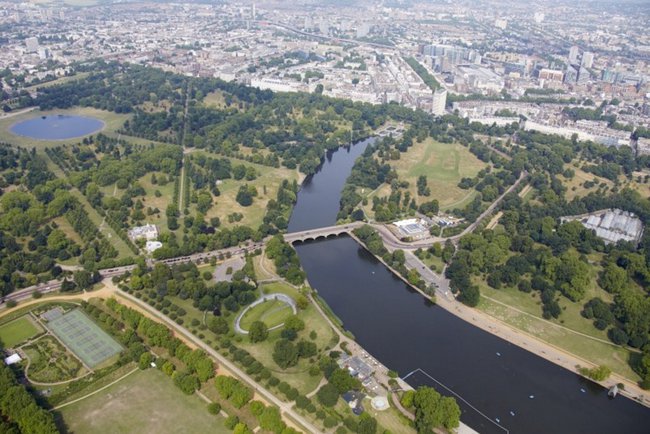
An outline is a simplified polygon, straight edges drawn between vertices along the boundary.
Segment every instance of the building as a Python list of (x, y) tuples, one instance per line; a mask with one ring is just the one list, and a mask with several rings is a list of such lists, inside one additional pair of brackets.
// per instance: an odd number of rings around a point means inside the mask
[(650, 139), (644, 138), (638, 138), (637, 140), (636, 147), (638, 156), (639, 155), (650, 155)]
[(370, 32), (370, 25), (367, 23), (362, 23), (357, 30), (356, 33), (357, 38), (363, 38), (367, 36)]
[(577, 79), (577, 83), (580, 84), (585, 84), (591, 80), (591, 76), (589, 70), (582, 66), (579, 69)]
[(539, 70), (539, 80), (550, 81), (561, 83), (564, 79), (564, 75), (563, 71), (559, 70), (545, 69)]
[(5, 358), (4, 361), (5, 365), (9, 366), (20, 362), (22, 360), (19, 354), (15, 353)]
[(598, 211), (590, 214), (571, 217), (562, 217), (561, 222), (577, 220), (586, 228), (593, 230), (599, 238), (603, 239), (606, 244), (613, 243), (620, 241), (626, 241), (638, 244), (641, 239), (643, 232), (643, 223), (635, 214), (618, 209), (612, 209)]
[(432, 114), (439, 116), (444, 115), (445, 111), (446, 104), (447, 98), (447, 91), (442, 88), (436, 90), (433, 94), (432, 109)]
[(594, 53), (590, 52), (584, 52), (582, 58), (581, 65), (585, 68), (591, 68), (593, 65), (594, 57)]
[(373, 368), (357, 356), (349, 356), (344, 354), (338, 359), (337, 363), (341, 369), (347, 369), (349, 373), (352, 377), (357, 378), (362, 382), (372, 376), (374, 372)]
[(163, 245), (161, 242), (157, 241), (147, 241), (145, 246), (145, 250), (150, 254), (154, 252), (156, 250), (162, 247)]
[(573, 65), (569, 65), (567, 68), (564, 79), (565, 84), (566, 83), (575, 83), (578, 81), (579, 69), (577, 66)]
[(495, 22), (495, 27), (496, 27), (502, 30), (506, 30), (508, 23), (509, 22), (505, 19), (496, 19)]
[(26, 38), (25, 41), (26, 48), (28, 52), (36, 53), (38, 51), (39, 45), (38, 39), (35, 37), (29, 37), (31, 38)]
[(425, 238), (429, 236), (429, 233), (425, 222), (420, 219), (413, 218), (415, 219), (408, 219), (394, 222), (393, 225), (398, 229), (400, 234), (404, 237), (407, 237), (413, 240), (417, 240)]
[(577, 62), (579, 53), (579, 47), (577, 46), (572, 46), (569, 51), (569, 57), (568, 55), (569, 63), (573, 63), (572, 64)]
[(152, 224), (147, 224), (143, 226), (135, 227), (128, 231), (128, 235), (131, 240), (135, 240), (143, 238), (147, 240), (153, 240), (158, 237), (159, 233), (157, 226)]

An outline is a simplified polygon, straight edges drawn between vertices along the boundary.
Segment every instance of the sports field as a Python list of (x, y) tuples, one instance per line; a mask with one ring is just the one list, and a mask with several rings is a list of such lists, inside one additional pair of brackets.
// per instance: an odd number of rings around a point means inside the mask
[(223, 417), (211, 415), (207, 410), (207, 403), (196, 395), (185, 395), (174, 385), (172, 380), (156, 369), (149, 369), (144, 371), (137, 371), (119, 382), (100, 392), (76, 403), (65, 407), (59, 411), (69, 432), (78, 434), (89, 433), (123, 433), (146, 434), (150, 433), (161, 434), (208, 433), (221, 434), (230, 433), (223, 424)]
[(113, 339), (96, 325), (93, 321), (80, 311), (75, 309), (49, 322), (47, 326), (68, 348), (88, 366), (92, 368), (122, 351), (122, 347)]
[(25, 315), (24, 316), (0, 326), (0, 347), (5, 348), (12, 348), (43, 332), (43, 329), (34, 321), (29, 316)]

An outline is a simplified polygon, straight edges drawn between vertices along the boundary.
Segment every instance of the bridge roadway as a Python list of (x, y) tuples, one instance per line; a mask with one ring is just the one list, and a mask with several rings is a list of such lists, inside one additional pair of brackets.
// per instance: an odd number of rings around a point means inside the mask
[[(459, 234), (450, 238), (433, 237), (411, 242), (403, 242), (384, 225), (378, 224), (371, 224), (378, 232), (382, 238), (385, 245), (391, 250), (400, 249), (411, 251), (420, 248), (427, 248), (438, 242), (444, 242), (448, 239), (455, 243), (463, 236), (475, 230), (482, 221), (494, 211), (507, 194), (513, 191), (527, 177), (528, 173), (523, 171), (517, 181), (498, 198), (478, 217), (476, 221)], [(156, 263), (171, 265), (189, 262), (203, 262), (213, 257), (225, 256), (229, 254), (234, 255), (251, 252), (264, 247), (269, 238), (256, 242), (250, 242), (240, 246), (160, 260), (149, 260), (147, 265), (152, 266)], [(284, 234), (285, 241), (289, 243), (301, 242), (345, 234), (349, 234), (355, 229), (362, 226), (363, 221), (312, 229)], [(13, 300), (18, 302), (31, 297), (34, 290), (44, 294), (56, 291), (61, 288), (61, 280), (52, 280), (47, 282), (25, 288), (7, 295), (1, 300), (0, 307), (2, 307), (4, 301)], [(110, 278), (124, 274), (134, 269), (134, 265), (98, 270), (102, 278)]]

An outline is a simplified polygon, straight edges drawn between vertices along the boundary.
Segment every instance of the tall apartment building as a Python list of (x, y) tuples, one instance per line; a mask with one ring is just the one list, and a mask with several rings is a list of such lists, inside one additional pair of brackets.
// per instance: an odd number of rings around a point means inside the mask
[(439, 116), (444, 115), (445, 111), (447, 95), (447, 91), (442, 88), (435, 90), (433, 95), (432, 114)]

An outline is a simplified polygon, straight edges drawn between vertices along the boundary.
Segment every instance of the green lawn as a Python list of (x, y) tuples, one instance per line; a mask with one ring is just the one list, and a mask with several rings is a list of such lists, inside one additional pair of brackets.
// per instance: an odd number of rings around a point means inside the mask
[[(285, 168), (275, 168), (247, 162), (247, 161), (229, 158), (233, 167), (242, 164), (247, 167), (254, 167), (258, 174), (257, 179), (250, 181), (243, 180), (225, 179), (218, 187), (221, 196), (213, 197), (213, 205), (207, 212), (205, 216), (207, 220), (213, 217), (219, 217), (222, 226), (229, 227), (237, 225), (243, 225), (255, 228), (262, 224), (268, 201), (277, 197), (277, 192), (281, 183), (285, 179), (291, 182), (295, 180), (300, 183), (302, 177), (297, 170), (292, 170)], [(259, 195), (253, 199), (252, 205), (245, 207), (241, 206), (235, 199), (240, 186), (245, 184), (255, 187)], [(244, 216), (242, 220), (238, 222), (229, 223), (227, 216), (234, 213), (240, 213)], [(201, 154), (214, 158), (225, 158), (202, 150), (188, 154), (194, 156)], [(190, 208), (195, 211), (195, 205)]]
[[(409, 182), (408, 192), (420, 203), (437, 198), (442, 210), (465, 207), (477, 194), (475, 190), (464, 190), (456, 186), (463, 177), (474, 177), (479, 171), (487, 166), (470, 152), (468, 148), (456, 143), (448, 144), (438, 142), (428, 137), (425, 141), (415, 143), (406, 153), (402, 153), (399, 160), (389, 161), (390, 165), (397, 171), (400, 180)], [(431, 190), (431, 195), (427, 197), (417, 195), (417, 178), (422, 175), (427, 176), (428, 185)], [(390, 186), (384, 185), (374, 192), (365, 192), (371, 205), (373, 195), (382, 197), (390, 195)]]
[(278, 300), (268, 300), (258, 305), (257, 305), (246, 312), (241, 321), (241, 325), (244, 330), (248, 330), (251, 324), (256, 321), (262, 321), (270, 328), (274, 327), (283, 323), (292, 313), (291, 307), (287, 304)]
[(155, 368), (144, 371), (138, 371), (99, 393), (61, 409), (60, 413), (69, 431), (79, 434), (90, 433), (171, 433), (175, 434), (186, 433), (226, 433), (231, 432), (224, 427), (222, 417), (209, 414), (207, 410), (207, 403), (196, 395), (186, 395), (173, 385), (173, 381)]
[[(565, 164), (564, 169), (569, 169), (573, 170), (575, 174), (573, 178), (569, 179), (560, 174), (558, 177), (563, 183), (563, 184), (567, 189), (565, 195), (568, 202), (575, 198), (585, 196), (591, 192), (597, 191), (601, 183), (606, 184), (608, 188), (612, 188), (613, 182), (605, 178), (602, 178), (575, 167), (571, 164)], [(588, 181), (594, 181), (596, 182), (594, 186), (590, 188), (585, 187), (584, 183)]]
[(39, 325), (27, 315), (24, 315), (17, 319), (0, 326), (0, 347), (7, 348), (12, 348), (43, 332), (43, 328)]
[(37, 140), (16, 135), (9, 131), (10, 127), (14, 124), (21, 121), (37, 117), (58, 114), (86, 116), (96, 118), (104, 122), (105, 125), (101, 132), (106, 133), (113, 133), (122, 127), (125, 121), (131, 116), (87, 107), (78, 107), (70, 109), (59, 109), (43, 111), (39, 110), (35, 110), (19, 115), (5, 119), (0, 119), (0, 141), (30, 148), (35, 147), (40, 150), (50, 147), (59, 146), (66, 143), (77, 143), (81, 141), (82, 137), (75, 138), (64, 140)]

